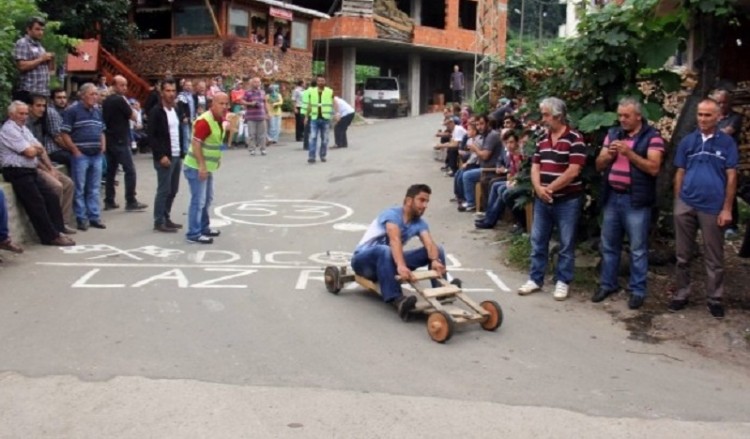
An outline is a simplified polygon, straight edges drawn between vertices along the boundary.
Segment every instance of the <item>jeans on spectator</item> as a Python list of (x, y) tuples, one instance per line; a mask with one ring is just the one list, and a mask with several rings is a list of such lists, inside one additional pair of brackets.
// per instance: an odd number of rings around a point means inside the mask
[(648, 236), (651, 213), (651, 207), (637, 208), (632, 207), (630, 194), (611, 191), (604, 207), (601, 237), (602, 262), (601, 267), (600, 287), (608, 292), (618, 289), (618, 277), (622, 248), (623, 236), (627, 234), (630, 245), (630, 273), (629, 290), (634, 295), (645, 297), (647, 291), (646, 287), (648, 266)]
[(347, 131), (354, 118), (355, 114), (352, 113), (341, 118), (334, 126), (334, 141), (335, 145), (341, 148), (348, 147)]
[(179, 189), (180, 174), (182, 162), (179, 157), (171, 157), (171, 162), (169, 167), (163, 167), (158, 161), (154, 161), (154, 165), (157, 175), (157, 188), (154, 203), (154, 225), (164, 225), (166, 221), (171, 220), (170, 214), (174, 199)]
[(278, 142), (280, 134), (281, 126), (281, 121), (282, 119), (280, 115), (275, 115), (271, 117), (269, 122), (268, 133), (268, 141)]
[(181, 123), (180, 126), (182, 133), (181, 145), (180, 145), (182, 153), (186, 154), (189, 148), (191, 141), (192, 136), (191, 133), (192, 129), (190, 123)]
[(305, 125), (304, 120), (304, 116), (300, 110), (300, 107), (297, 107), (295, 113), (295, 141), (302, 141), (304, 138)]
[(319, 152), (321, 159), (326, 157), (327, 154), (330, 120), (320, 118), (311, 120), (310, 136), (311, 140), (308, 146), (309, 149), (308, 154), (309, 159), (316, 159), (316, 151), (318, 144), (318, 138), (320, 138), (320, 152)]
[(505, 205), (504, 195), (507, 190), (507, 181), (496, 181), (490, 188), (488, 201), (484, 221), (485, 223), (493, 226), (497, 223), (505, 208), (506, 204)]
[(303, 150), (307, 150), (309, 149), (309, 145), (311, 128), (311, 120), (309, 119), (304, 123), (303, 132)]
[(109, 142), (108, 139), (106, 153), (107, 166), (105, 188), (105, 203), (110, 204), (115, 203), (115, 181), (118, 168), (122, 164), (125, 183), (125, 199), (127, 204), (134, 204), (137, 202), (136, 197), (136, 171), (133, 160), (130, 145), (126, 142)]
[(55, 195), (54, 190), (45, 183), (36, 168), (12, 167), (4, 167), (1, 172), (5, 180), (12, 185), (15, 194), (20, 204), (26, 212), (38, 237), (43, 244), (47, 244), (57, 238), (64, 229), (63, 221), (59, 198)]
[(476, 205), (475, 194), (475, 185), (479, 182), (481, 175), (481, 168), (474, 168), (476, 169), (464, 170), (462, 177), (463, 181), (464, 197), (465, 202), (470, 205)]
[(446, 148), (446, 156), (445, 163), (449, 170), (454, 172), (454, 173), (458, 171), (459, 154), (457, 148)]
[(534, 219), (531, 234), (531, 260), (530, 279), (538, 285), (543, 285), (549, 254), (549, 244), (552, 234), (553, 226), (557, 227), (560, 238), (560, 247), (555, 279), (568, 285), (573, 280), (575, 256), (575, 235), (582, 202), (581, 196), (563, 200), (556, 200), (552, 203), (547, 203), (537, 198), (534, 203)]
[(197, 239), (202, 235), (209, 231), (210, 223), (209, 211), (211, 203), (213, 199), (213, 174), (209, 173), (207, 179), (202, 182), (199, 178), (199, 173), (197, 169), (185, 167), (184, 174), (187, 179), (190, 190), (190, 201), (188, 211), (188, 222), (186, 235), (188, 239)]
[(526, 211), (524, 206), (516, 209), (516, 200), (521, 197), (527, 194), (526, 189), (520, 188), (517, 185), (512, 187), (508, 187), (503, 194), (503, 205), (511, 207), (511, 210), (516, 223), (524, 227), (526, 226)]
[(102, 177), (103, 157), (102, 153), (94, 155), (81, 154), (73, 159), (73, 168), (72, 172), (75, 185), (75, 194), (74, 209), (76, 218), (78, 222), (95, 221), (100, 221), (100, 186)]
[(7, 211), (7, 206), (4, 192), (0, 187), (0, 242), (3, 242), (9, 238), (8, 216)]
[(246, 121), (249, 139), (247, 141), (251, 152), (255, 152), (256, 148), (260, 148), (261, 152), (265, 151), (266, 147), (266, 119), (259, 121), (250, 120)]
[[(402, 296), (401, 284), (395, 279), (397, 272), (396, 265), (389, 245), (382, 244), (371, 246), (355, 252), (350, 263), (355, 273), (380, 284), (382, 298), (386, 302), (390, 302)], [(403, 251), (406, 265), (411, 271), (420, 267), (428, 266), (430, 262), (426, 248), (422, 247), (417, 249)], [(445, 253), (441, 245), (439, 248), (439, 259), (445, 265)]]
[(454, 173), (454, 194), (457, 201), (464, 200), (463, 174), (465, 171), (465, 169), (460, 169)]

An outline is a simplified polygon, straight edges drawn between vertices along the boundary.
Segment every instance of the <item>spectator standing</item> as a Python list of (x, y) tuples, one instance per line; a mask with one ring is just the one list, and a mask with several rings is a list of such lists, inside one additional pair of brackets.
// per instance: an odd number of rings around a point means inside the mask
[(192, 124), (196, 117), (196, 104), (194, 98), (191, 80), (185, 80), (182, 85), (182, 89), (177, 99), (177, 106), (179, 113), (183, 115), (181, 122), (181, 136), (182, 142), (181, 147), (183, 154), (187, 152), (190, 142), (192, 128)]
[(131, 139), (130, 122), (136, 120), (137, 115), (124, 96), (127, 91), (127, 80), (123, 77), (118, 75), (113, 78), (113, 93), (106, 98), (102, 106), (102, 115), (105, 128), (107, 169), (105, 191), (104, 210), (116, 209), (120, 207), (115, 201), (115, 179), (118, 167), (122, 166), (125, 178), (125, 187), (126, 211), (143, 211), (148, 205), (139, 202), (136, 198), (136, 188), (137, 176), (130, 147)]
[[(206, 95), (206, 81), (198, 81), (195, 85), (195, 92), (193, 96), (194, 104), (196, 111), (195, 117), (196, 117), (204, 112), (209, 108), (210, 104), (210, 99)], [(199, 108), (202, 108), (202, 111), (199, 111)]]
[[(731, 94), (726, 90), (722, 89), (718, 89), (711, 94), (711, 98), (715, 100), (720, 106), (720, 118), (718, 124), (718, 129), (731, 136), (737, 145), (739, 145), (741, 132), (743, 121), (743, 116), (732, 109), (732, 105)], [(732, 221), (725, 231), (725, 238), (731, 238), (738, 235), (738, 226), (739, 214), (737, 197), (734, 198), (732, 208)]]
[(331, 118), (337, 120), (338, 109), (333, 98), (333, 90), (326, 86), (326, 80), (322, 75), (318, 75), (316, 79), (316, 87), (308, 93), (307, 117), (310, 121), (310, 134), (312, 138), (312, 142), (308, 145), (309, 149), (308, 154), (308, 163), (312, 164), (316, 162), (316, 152), (318, 145), (318, 140), (320, 137), (320, 161), (326, 162), (327, 151), (328, 147), (328, 135)]
[(575, 234), (582, 203), (583, 185), (580, 174), (586, 162), (586, 148), (581, 135), (569, 127), (565, 102), (557, 98), (551, 97), (543, 100), (540, 105), (542, 120), (548, 132), (538, 143), (532, 159), (531, 179), (536, 197), (534, 203), (534, 219), (531, 234), (531, 260), (530, 279), (518, 289), (518, 295), (526, 295), (542, 290), (549, 254), (549, 245), (553, 228), (557, 227), (560, 239), (560, 247), (555, 277), (557, 281), (553, 295), (556, 300), (565, 300), (568, 296), (570, 283), (573, 279), (575, 259)]
[(22, 101), (31, 104), (31, 93), (49, 96), (49, 72), (54, 62), (54, 53), (47, 52), (41, 44), (46, 23), (41, 17), (31, 17), (26, 24), (26, 35), (15, 43), (13, 55), (20, 73), (20, 81), (13, 95), (13, 99)]
[(261, 155), (266, 155), (267, 125), (267, 121), (270, 119), (271, 109), (265, 94), (261, 86), (260, 78), (255, 77), (250, 80), (250, 87), (246, 92), (244, 97), (241, 103), (246, 106), (245, 115), (249, 140), (250, 155), (255, 155), (259, 147)]
[(452, 93), (452, 102), (455, 104), (461, 104), (463, 97), (464, 90), (465, 86), (464, 74), (459, 69), (459, 65), (454, 65), (452, 73), (450, 79), (450, 86)]
[(100, 184), (102, 176), (102, 168), (103, 156), (106, 146), (104, 134), (104, 127), (101, 112), (96, 106), (98, 95), (96, 87), (93, 83), (84, 83), (79, 90), (80, 102), (68, 108), (63, 115), (63, 124), (61, 130), (64, 141), (69, 147), (73, 157), (73, 165), (71, 170), (76, 187), (74, 206), (78, 230), (85, 231), (90, 227), (102, 229), (106, 228), (100, 217)]
[(268, 101), (270, 109), (270, 114), (268, 136), (268, 140), (269, 144), (278, 144), (281, 128), (283, 98), (280, 92), (278, 84), (272, 84), (269, 88)]
[[(4, 191), (0, 187), (0, 249), (16, 253), (23, 253), (23, 248), (13, 243), (9, 235), (8, 218), (7, 210)], [(0, 262), (2, 262), (1, 258)]]
[(348, 144), (347, 131), (355, 116), (355, 111), (352, 106), (340, 97), (337, 96), (333, 98), (337, 109), (338, 120), (334, 126), (334, 148), (347, 148)]
[(299, 80), (296, 85), (292, 93), (292, 99), (294, 103), (295, 125), (295, 140), (299, 142), (303, 140), (304, 130), (304, 116), (303, 107), (304, 103), (303, 99), (303, 95), (305, 88), (305, 80)]
[(157, 175), (157, 188), (154, 203), (154, 230), (161, 232), (173, 233), (182, 228), (182, 224), (172, 223), (170, 215), (173, 202), (179, 189), (180, 173), (184, 156), (181, 146), (182, 142), (180, 126), (180, 121), (185, 117), (175, 105), (176, 97), (176, 85), (174, 80), (164, 80), (161, 85), (161, 92), (162, 102), (152, 109), (147, 138), (153, 154), (154, 165)]
[(212, 244), (214, 237), (220, 236), (220, 231), (210, 228), (209, 208), (213, 199), (213, 173), (218, 169), (222, 154), (221, 148), (224, 140), (224, 117), (229, 107), (229, 97), (224, 93), (218, 93), (213, 99), (210, 109), (199, 116), (194, 125), (193, 137), (190, 148), (184, 160), (184, 173), (188, 181), (190, 189), (190, 202), (188, 212), (188, 222), (186, 238), (189, 243)]
[(20, 101), (13, 101), (8, 108), (9, 119), (0, 127), (0, 165), (4, 179), (12, 185), (15, 194), (28, 216), (42, 244), (46, 245), (65, 246), (76, 245), (71, 239), (64, 235), (65, 228), (59, 199), (51, 187), (47, 185), (38, 172), (38, 159), (45, 151), (43, 146), (36, 140), (26, 124), (29, 113), (28, 105)]
[(617, 278), (620, 268), (623, 236), (627, 234), (630, 254), (629, 309), (638, 309), (643, 305), (647, 292), (648, 256), (648, 239), (651, 220), (651, 213), (656, 201), (656, 178), (660, 170), (664, 151), (664, 142), (658, 132), (643, 119), (641, 103), (633, 98), (625, 98), (620, 101), (617, 111), (620, 126), (609, 130), (596, 162), (597, 171), (604, 173), (600, 199), (604, 207), (601, 236), (602, 263), (599, 288), (592, 298), (593, 303), (600, 302), (620, 289)]
[(705, 285), (709, 312), (716, 318), (723, 318), (725, 313), (722, 302), (724, 287), (724, 234), (722, 229), (732, 222), (731, 210), (736, 191), (738, 155), (737, 147), (732, 137), (718, 128), (718, 122), (721, 116), (719, 103), (711, 99), (705, 99), (698, 105), (697, 116), (698, 128), (680, 141), (674, 161), (676, 171), (674, 179), (674, 217), (677, 265), (676, 270), (676, 289), (667, 308), (673, 312), (681, 311), (687, 304), (691, 286), (690, 267), (693, 257), (697, 229), (701, 230), (703, 241), (703, 250), (707, 275)]

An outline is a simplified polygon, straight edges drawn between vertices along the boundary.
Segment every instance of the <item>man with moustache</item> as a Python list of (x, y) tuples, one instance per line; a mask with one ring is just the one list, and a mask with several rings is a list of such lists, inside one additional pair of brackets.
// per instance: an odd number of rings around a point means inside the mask
[[(396, 279), (396, 274), (402, 279), (412, 279), (412, 271), (424, 266), (436, 271), (442, 276), (446, 274), (444, 249), (434, 242), (427, 224), (422, 218), (429, 202), (431, 193), (430, 187), (424, 184), (416, 184), (408, 187), (402, 206), (386, 209), (372, 222), (354, 251), (351, 265), (356, 274), (380, 283), (382, 297), (385, 302), (395, 304), (400, 318), (405, 319), (416, 306), (416, 296), (403, 296), (400, 283)], [(423, 247), (405, 251), (404, 247), (409, 239), (416, 236), (421, 240)]]

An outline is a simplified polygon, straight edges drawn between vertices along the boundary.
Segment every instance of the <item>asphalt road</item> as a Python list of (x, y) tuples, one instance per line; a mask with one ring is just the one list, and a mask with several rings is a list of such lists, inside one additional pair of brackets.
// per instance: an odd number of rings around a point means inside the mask
[[(151, 213), (104, 212), (107, 230), (91, 230), (74, 236), (80, 246), (66, 249), (32, 246), (22, 256), (6, 256), (0, 271), (0, 438), (120, 437), (315, 438), (464, 437), (750, 437), (748, 401), (750, 374), (671, 344), (651, 345), (628, 339), (628, 332), (590, 303), (554, 301), (548, 292), (521, 298), (513, 292), (526, 278), (502, 265), (503, 244), (493, 243), (492, 232), (473, 230), (470, 214), (458, 213), (450, 202), (453, 181), (441, 175), (429, 145), (441, 119), (435, 115), (351, 127), (349, 149), (329, 151), (328, 162), (309, 165), (299, 143), (270, 147), (268, 156), (251, 156), (244, 150), (229, 150), (215, 179), (214, 223), (223, 233), (211, 247), (187, 244), (182, 236), (153, 233)], [(433, 186), (433, 195), (426, 216), (433, 234), (450, 255), (449, 270), (462, 280), (472, 298), (498, 300), (505, 312), (505, 324), (495, 333), (473, 327), (458, 331), (445, 346), (430, 341), (423, 317), (404, 323), (374, 295), (355, 287), (333, 296), (322, 283), (322, 266), (345, 262), (369, 222), (384, 208), (401, 202), (406, 186), (419, 181)], [(152, 205), (156, 177), (149, 156), (138, 155), (138, 199)], [(184, 224), (188, 195), (184, 180), (172, 215)]]

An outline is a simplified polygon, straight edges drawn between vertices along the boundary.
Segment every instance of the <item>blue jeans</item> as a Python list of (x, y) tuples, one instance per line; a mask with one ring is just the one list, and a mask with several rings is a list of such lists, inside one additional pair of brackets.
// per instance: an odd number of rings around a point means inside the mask
[(460, 169), (455, 172), (454, 179), (454, 194), (457, 200), (464, 200), (463, 175), (466, 169)]
[[(402, 296), (401, 284), (395, 279), (397, 272), (396, 265), (389, 245), (374, 245), (359, 251), (355, 252), (351, 261), (351, 265), (355, 273), (380, 284), (382, 298), (386, 302), (391, 302)], [(425, 247), (404, 251), (404, 256), (407, 267), (412, 270), (431, 264)], [(439, 251), (439, 258), (445, 265), (445, 254), (441, 245)]]
[(505, 208), (506, 204), (504, 195), (507, 189), (507, 181), (498, 181), (492, 184), (489, 194), (487, 207), (484, 222), (493, 226), (497, 223)]
[(9, 238), (8, 218), (6, 201), (5, 199), (5, 195), (2, 189), (0, 189), (0, 242), (3, 242)]
[(100, 153), (92, 156), (81, 154), (77, 157), (72, 157), (72, 172), (75, 185), (74, 210), (75, 215), (78, 222), (93, 221), (100, 221), (100, 189), (104, 159), (103, 154)]
[(481, 168), (474, 168), (476, 169), (465, 170), (462, 175), (464, 195), (464, 199), (467, 204), (472, 205), (476, 204), (475, 195), (475, 188), (476, 184), (480, 181), (481, 173)]
[(327, 154), (328, 142), (328, 134), (330, 121), (325, 119), (320, 118), (311, 120), (310, 125), (310, 142), (308, 146), (309, 150), (308, 153), (309, 159), (316, 159), (316, 151), (318, 143), (318, 137), (320, 136), (321, 140), (320, 149), (320, 157), (325, 158)]
[(198, 171), (199, 170), (185, 166), (184, 169), (184, 174), (188, 181), (190, 192), (190, 201), (188, 211), (188, 220), (186, 237), (189, 239), (196, 239), (208, 232), (210, 224), (209, 210), (213, 197), (213, 177), (212, 173), (208, 173), (208, 178), (204, 181), (199, 180)]
[(269, 122), (268, 139), (275, 142), (278, 142), (280, 134), (281, 124), (281, 116), (272, 116)]
[(170, 166), (166, 168), (162, 166), (159, 162), (154, 161), (154, 166), (157, 176), (157, 188), (154, 203), (154, 225), (164, 225), (167, 221), (171, 221), (171, 209), (174, 200), (179, 189), (180, 173), (182, 166), (182, 160), (178, 157), (171, 157)]
[(192, 136), (191, 135), (191, 123), (181, 123), (180, 126), (182, 137), (180, 146), (183, 154), (186, 154), (189, 148), (191, 141)]
[(534, 216), (531, 237), (531, 260), (530, 279), (540, 286), (544, 284), (544, 277), (549, 256), (549, 244), (552, 234), (553, 227), (557, 226), (560, 239), (560, 249), (555, 279), (569, 285), (573, 280), (575, 256), (575, 234), (583, 197), (578, 196), (564, 201), (556, 201), (550, 204), (544, 202), (537, 198), (534, 203)]
[(618, 288), (618, 276), (622, 246), (623, 235), (627, 234), (630, 244), (630, 274), (629, 289), (633, 295), (645, 296), (647, 291), (646, 287), (648, 266), (648, 236), (651, 214), (651, 208), (632, 208), (630, 194), (622, 194), (610, 192), (604, 210), (601, 238), (602, 264), (601, 268), (600, 287), (608, 292)]

